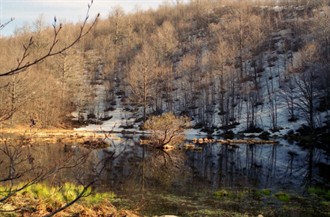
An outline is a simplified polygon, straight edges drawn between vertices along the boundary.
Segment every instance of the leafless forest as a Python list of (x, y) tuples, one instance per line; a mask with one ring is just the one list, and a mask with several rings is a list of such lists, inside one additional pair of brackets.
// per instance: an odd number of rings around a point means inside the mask
[[(315, 0), (284, 1), (276, 4), (268, 1), (247, 1), (193, 0), (186, 5), (180, 2), (164, 4), (156, 10), (140, 11), (127, 15), (121, 8), (113, 8), (106, 19), (99, 19), (89, 34), (71, 48), (44, 60), (20, 73), (0, 77), (0, 122), (6, 125), (29, 125), (32, 119), (42, 128), (71, 126), (71, 113), (75, 111), (79, 113), (79, 121), (85, 122), (87, 117), (108, 118), (103, 115), (119, 106), (132, 113), (137, 120), (146, 119), (149, 115), (167, 112), (189, 116), (197, 126), (210, 130), (215, 128), (228, 129), (238, 124), (244, 119), (246, 129), (258, 128), (260, 112), (268, 114), (272, 129), (278, 129), (278, 113), (285, 114), (287, 119), (292, 121), (303, 118), (312, 130), (330, 118), (319, 119), (319, 114), (328, 110), (330, 101), (330, 76), (329, 72), (330, 44), (330, 24), (329, 1)], [(48, 52), (54, 40), (54, 28), (45, 25), (41, 17), (31, 25), (17, 30), (14, 36), (0, 38), (1, 54), (1, 72), (6, 72), (18, 66), (26, 64)], [(81, 24), (64, 23), (56, 40), (56, 46), (70, 44), (80, 30)], [(97, 85), (103, 85), (103, 106), (95, 107), (99, 103)]]

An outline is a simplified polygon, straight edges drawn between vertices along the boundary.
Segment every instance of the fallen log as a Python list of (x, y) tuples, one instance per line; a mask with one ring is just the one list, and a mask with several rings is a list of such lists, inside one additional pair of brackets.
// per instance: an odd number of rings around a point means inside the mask
[(280, 142), (273, 140), (266, 140), (248, 139), (236, 139), (238, 140), (222, 139), (218, 140), (205, 138), (198, 138), (200, 139), (194, 138), (192, 141), (192, 143), (197, 144), (217, 143), (224, 144), (277, 144)]
[(246, 140), (217, 140), (218, 143), (223, 144), (277, 144), (280, 142), (273, 140), (260, 140), (252, 139), (248, 139)]

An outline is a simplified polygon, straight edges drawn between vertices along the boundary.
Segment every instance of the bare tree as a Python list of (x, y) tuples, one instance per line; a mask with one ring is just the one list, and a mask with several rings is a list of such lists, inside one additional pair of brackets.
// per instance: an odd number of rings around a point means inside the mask
[(319, 78), (320, 80), (320, 72), (319, 74), (320, 69), (317, 64), (316, 47), (315, 43), (310, 43), (305, 46), (301, 51), (300, 49), (300, 55), (297, 67), (299, 70), (297, 75), (293, 77), (293, 81), (297, 89), (297, 93), (298, 95), (296, 105), (302, 111), (306, 118), (306, 120), (311, 130), (314, 130), (316, 126), (316, 110), (317, 106), (316, 103), (320, 96), (320, 94), (318, 90), (320, 85)]
[[(327, 5), (325, 0), (321, 6), (321, 12), (317, 13), (314, 19), (313, 18), (312, 32), (316, 41), (318, 45), (317, 49), (320, 53), (320, 61), (322, 65), (321, 71), (323, 71), (322, 75), (321, 85), (322, 83), (322, 99), (321, 110), (328, 110), (330, 107), (330, 72), (329, 74), (330, 68), (330, 28), (329, 24), (330, 20), (330, 9)], [(328, 114), (328, 118), (329, 116), (328, 121), (330, 117)], [(328, 3), (329, 6), (329, 0)]]
[(286, 78), (283, 84), (282, 90), (280, 94), (281, 94), (281, 97), (285, 100), (288, 110), (289, 116), (288, 120), (293, 122), (297, 120), (297, 116), (295, 110), (297, 109), (295, 108), (296, 102), (296, 91), (292, 76), (290, 76)]
[(151, 145), (158, 148), (163, 148), (166, 144), (177, 145), (179, 144), (183, 141), (184, 137), (182, 133), (187, 126), (189, 126), (189, 119), (186, 117), (176, 117), (174, 114), (170, 113), (164, 113), (163, 115), (159, 116), (153, 116), (145, 122), (144, 127), (146, 130), (150, 131), (151, 135)]
[(170, 59), (170, 58), (176, 50), (178, 45), (178, 41), (176, 32), (174, 26), (169, 22), (164, 22), (157, 30), (155, 34), (151, 36), (152, 43), (153, 47), (156, 51), (158, 61), (161, 62), (165, 61)]
[(197, 107), (197, 96), (193, 94), (198, 91), (197, 90), (197, 84), (198, 78), (197, 73), (196, 60), (197, 58), (195, 53), (189, 53), (183, 57), (177, 70), (178, 70), (176, 77), (178, 81), (180, 89), (181, 94), (183, 95), (183, 99), (179, 101), (180, 103), (180, 110), (185, 111), (190, 111), (190, 115), (193, 116), (195, 115), (195, 110)]
[(221, 124), (224, 126), (227, 126), (232, 122), (230, 121), (235, 119), (235, 95), (236, 89), (235, 85), (232, 85), (234, 81), (231, 80), (236, 78), (233, 75), (233, 66), (234, 68), (233, 60), (236, 53), (232, 46), (229, 45), (225, 38), (222, 34), (226, 33), (220, 33), (220, 30), (217, 29), (215, 33), (217, 42), (216, 46), (211, 57), (212, 59), (212, 68), (215, 72), (217, 84), (216, 85), (219, 107), (219, 112)]
[(128, 81), (132, 95), (131, 101), (138, 104), (138, 105), (142, 105), (143, 109), (143, 118), (145, 122), (147, 113), (148, 106), (149, 108), (150, 97), (152, 97), (155, 86), (155, 82), (157, 77), (157, 64), (153, 50), (148, 44), (145, 44), (142, 49), (140, 53), (135, 57), (134, 62), (132, 66), (128, 75)]

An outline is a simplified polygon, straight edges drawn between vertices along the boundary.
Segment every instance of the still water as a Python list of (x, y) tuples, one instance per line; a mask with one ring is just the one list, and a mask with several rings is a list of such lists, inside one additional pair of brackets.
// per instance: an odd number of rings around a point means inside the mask
[(157, 175), (157, 168), (164, 173), (164, 177), (158, 177), (165, 179), (167, 172), (171, 177), (172, 181), (171, 185), (183, 185), (195, 183), (201, 183), (206, 187), (213, 189), (225, 187), (249, 187), (279, 189), (290, 189), (299, 192), (303, 192), (306, 186), (313, 184), (320, 184), (325, 185), (329, 184), (329, 176), (325, 170), (330, 163), (329, 158), (324, 150), (313, 148), (304, 148), (294, 144), (290, 144), (286, 141), (281, 141), (280, 144), (270, 144), (258, 145), (248, 144), (226, 145), (216, 143), (197, 145), (200, 149), (196, 150), (185, 150), (164, 152), (137, 145), (137, 141), (133, 139), (125, 139), (121, 142), (113, 143), (112, 146), (104, 150), (94, 150), (98, 160), (104, 158), (110, 154), (113, 156), (106, 165), (107, 173), (107, 180), (109, 185), (114, 185), (123, 183), (132, 178), (139, 179), (138, 169), (144, 170), (145, 176), (153, 181), (157, 181), (157, 177), (152, 177), (151, 171)]
[[(26, 167), (39, 168), (30, 172), (29, 177), (34, 177), (42, 171), (56, 171), (49, 175), (47, 180), (53, 184), (70, 181), (77, 182), (87, 182), (97, 176), (99, 179), (96, 189), (102, 191), (114, 191), (118, 196), (136, 202), (144, 200), (144, 207), (148, 207), (148, 203), (152, 204), (152, 199), (148, 200), (148, 195), (175, 195), (186, 197), (204, 192), (204, 196), (219, 189), (227, 188), (236, 189), (246, 188), (263, 189), (270, 189), (275, 192), (279, 191), (294, 192), (303, 195), (309, 185), (320, 185), (329, 187), (330, 176), (328, 172), (330, 161), (326, 151), (315, 148), (304, 148), (295, 144), (291, 144), (284, 140), (275, 145), (271, 144), (257, 145), (248, 144), (226, 145), (215, 143), (197, 145), (198, 150), (190, 150), (184, 149), (165, 152), (161, 150), (139, 145), (139, 138), (132, 138), (122, 137), (121, 141), (109, 141), (112, 145), (105, 149), (89, 149), (76, 144), (41, 144), (23, 148), (22, 156), (27, 153), (31, 155), (27, 162), (30, 164)], [(157, 203), (157, 213), (162, 208), (170, 212), (170, 207)], [(2, 169), (2, 173), (7, 172)]]

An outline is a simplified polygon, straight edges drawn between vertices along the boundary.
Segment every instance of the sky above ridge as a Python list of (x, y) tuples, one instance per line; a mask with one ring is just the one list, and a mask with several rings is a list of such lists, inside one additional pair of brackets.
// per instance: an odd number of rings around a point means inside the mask
[[(46, 25), (51, 25), (54, 20), (54, 15), (59, 21), (66, 22), (75, 22), (82, 21), (85, 17), (88, 5), (92, 0), (0, 0), (0, 23), (3, 24), (12, 18), (15, 20), (1, 30), (0, 35), (10, 35), (14, 33), (16, 29), (22, 28), (24, 26), (28, 25), (32, 26), (35, 21), (39, 18), (42, 17)], [(126, 12), (133, 12), (137, 9), (143, 9), (156, 8), (165, 1), (163, 0), (94, 0), (94, 2), (90, 12), (90, 17), (95, 17), (97, 13), (101, 13), (101, 17), (107, 17), (113, 8), (119, 6)]]

